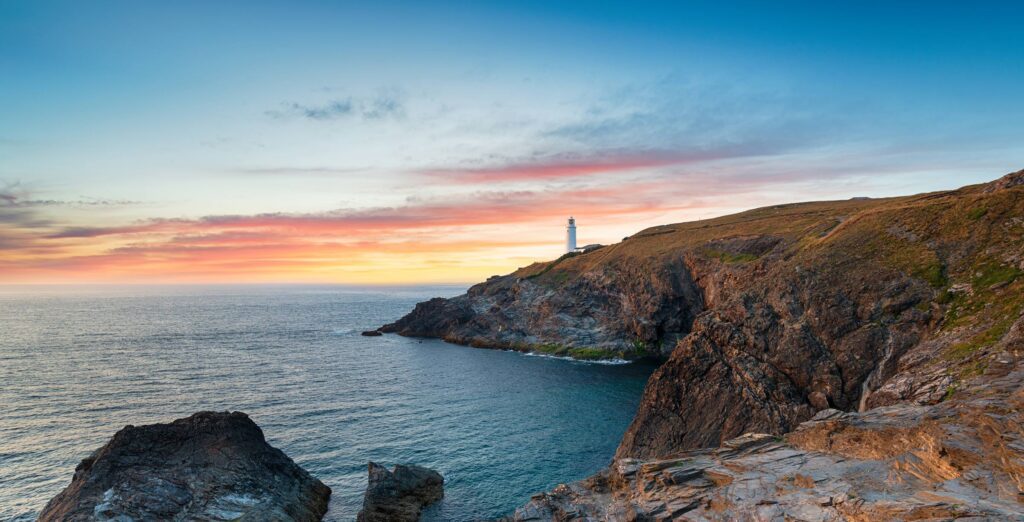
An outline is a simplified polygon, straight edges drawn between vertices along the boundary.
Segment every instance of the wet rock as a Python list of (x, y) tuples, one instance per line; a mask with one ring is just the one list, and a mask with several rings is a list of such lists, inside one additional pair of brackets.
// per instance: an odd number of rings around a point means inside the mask
[(383, 335), (381, 331), (377, 330), (367, 330), (369, 331), (364, 331), (360, 334), (363, 336), (367, 336), (369, 337), (376, 336), (381, 336)]
[(296, 464), (281, 451), (267, 444), (260, 428), (242, 412), (201, 412), (168, 424), (126, 427), (115, 434), (109, 442), (79, 464), (70, 485), (47, 504), (40, 516), (40, 521), (137, 520), (232, 520), (317, 521), (326, 513), (331, 490)]
[(437, 472), (427, 468), (411, 465), (396, 465), (395, 470), (391, 471), (371, 461), (368, 465), (368, 486), (364, 496), (363, 509), (358, 513), (357, 522), (413, 522), (419, 520), (420, 513), (425, 506), (443, 498), (443, 477)]

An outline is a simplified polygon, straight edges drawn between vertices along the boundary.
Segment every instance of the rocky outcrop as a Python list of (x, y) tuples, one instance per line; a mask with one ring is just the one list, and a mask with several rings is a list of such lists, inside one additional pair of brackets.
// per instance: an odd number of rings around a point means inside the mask
[(40, 516), (40, 521), (145, 520), (238, 520), (317, 521), (326, 513), (331, 490), (296, 464), (281, 451), (267, 444), (259, 427), (242, 412), (201, 412), (168, 424), (128, 426), (117, 432), (109, 442), (79, 464), (70, 485), (47, 504)]
[(986, 185), (984, 191), (989, 193), (1007, 189), (1018, 186), (1024, 185), (1024, 169), (1016, 172), (1008, 174)]
[(705, 221), (654, 227), (588, 254), (566, 255), (551, 263), (539, 263), (475, 286), (460, 297), (430, 300), (382, 330), (406, 335), (436, 337), (468, 345), (552, 352), (576, 356), (613, 351), (619, 356), (659, 354), (666, 359), (649, 381), (638, 412), (619, 448), (616, 457), (650, 459), (720, 444), (750, 431), (782, 435), (826, 408), (857, 412), (895, 403), (934, 404), (982, 370), (1024, 306), (1024, 191), (1018, 172), (988, 184), (916, 196), (778, 205)]
[(465, 295), (449, 299), (434, 299), (417, 305), (411, 313), (380, 330), (408, 336), (434, 337), (469, 346), (545, 352), (582, 358), (657, 357), (666, 355), (680, 338), (686, 334), (693, 319), (703, 306), (700, 290), (689, 276), (683, 259), (615, 260), (583, 273), (569, 272), (579, 262), (604, 258), (607, 247), (587, 253), (569, 254), (551, 263), (536, 264), (506, 276), (497, 276), (471, 288)]
[(1024, 388), (1024, 370), (1011, 354), (1003, 354), (1003, 363), (988, 374), (978, 378), (957, 399), (927, 406), (908, 404), (878, 408), (865, 413), (848, 413), (832, 409), (823, 410), (782, 438), (765, 434), (748, 434), (729, 440), (717, 449), (693, 450), (668, 458), (649, 460), (618, 458), (609, 469), (593, 477), (540, 494), (505, 520), (509, 521), (554, 520), (704, 521), (763, 520), (871, 521), (886, 520), (1024, 520)]
[[(549, 345), (607, 348), (631, 352), (631, 345), (668, 357), (648, 382), (638, 412), (618, 448), (614, 467), (588, 481), (555, 489), (516, 513), (519, 519), (669, 520), (674, 519), (884, 519), (953, 518), (962, 514), (1003, 519), (1021, 511), (1020, 463), (1024, 460), (1017, 396), (1023, 381), (1015, 363), (1024, 351), (1024, 174), (1022, 170), (986, 184), (915, 196), (780, 205), (704, 221), (653, 227), (597, 251), (530, 266), (473, 287), (465, 296), (429, 301), (383, 330), (408, 335), (429, 336), (477, 346), (547, 351)], [(877, 453), (851, 452), (850, 447), (869, 442)]]
[(368, 465), (368, 485), (364, 498), (363, 508), (357, 516), (357, 522), (414, 522), (418, 520), (424, 507), (443, 498), (443, 477), (435, 471), (422, 467), (411, 465), (396, 465), (393, 472), (371, 461)]

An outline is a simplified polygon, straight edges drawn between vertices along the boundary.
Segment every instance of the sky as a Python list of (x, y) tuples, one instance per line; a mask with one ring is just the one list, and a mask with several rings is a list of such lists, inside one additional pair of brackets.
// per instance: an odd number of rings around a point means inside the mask
[(1017, 2), (443, 2), (108, 2), (0, 1), (0, 283), (468, 283), (562, 254), (567, 216), (577, 217), (579, 244), (611, 243), (649, 226), (700, 219), (782, 202), (888, 196), (956, 188), (1024, 168), (1024, 4)]

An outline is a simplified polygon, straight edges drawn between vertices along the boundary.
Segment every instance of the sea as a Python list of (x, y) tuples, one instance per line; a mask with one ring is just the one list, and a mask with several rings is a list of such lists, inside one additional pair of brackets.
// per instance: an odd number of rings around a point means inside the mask
[(35, 520), (45, 503), (69, 483), (76, 465), (124, 426), (166, 422), (204, 410), (246, 412), (263, 430), (269, 442), (333, 489), (327, 520), (355, 520), (366, 485), (368, 460), (387, 465), (411, 463), (436, 469), (445, 476), (445, 498), (424, 512), (425, 521), (467, 521), (499, 517), (527, 502), (532, 494), (588, 476), (608, 464), (638, 405), (642, 389), (654, 367), (643, 364), (589, 363), (496, 350), (468, 348), (439, 341), (396, 336), (364, 337), (359, 333), (399, 318), (421, 300), (463, 293), (463, 286), (406, 287), (169, 285), (143, 286), (0, 287), (0, 520)]

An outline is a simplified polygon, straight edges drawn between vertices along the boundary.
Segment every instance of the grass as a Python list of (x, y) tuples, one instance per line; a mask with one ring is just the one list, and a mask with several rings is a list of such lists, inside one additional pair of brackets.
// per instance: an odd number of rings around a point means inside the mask
[(963, 380), (984, 374), (988, 366), (987, 362), (983, 360), (979, 360), (973, 362), (962, 369), (960, 373), (960, 378)]
[(576, 256), (580, 254), (579, 252), (568, 252), (551, 262), (546, 265), (543, 269), (536, 273), (528, 276), (524, 277), (524, 279), (531, 279), (539, 277), (547, 273), (560, 263), (565, 260)]
[(946, 287), (949, 283), (943, 265), (937, 260), (933, 260), (913, 271), (913, 275), (928, 282), (930, 286), (937, 289)]
[(636, 355), (642, 357), (648, 355), (648, 348), (647, 343), (641, 340), (637, 339), (633, 341), (633, 350)]
[(1007, 315), (999, 320), (989, 327), (966, 342), (955, 344), (948, 349), (944, 355), (947, 360), (952, 361), (958, 361), (966, 359), (983, 349), (992, 346), (1002, 338), (1009, 330), (1016, 318), (1014, 315)]
[(552, 355), (564, 356), (568, 355), (569, 348), (560, 344), (554, 343), (545, 343), (543, 344), (535, 345), (528, 347), (529, 350)]
[(708, 256), (717, 259), (722, 262), (728, 264), (738, 264), (753, 261), (758, 259), (758, 256), (747, 253), (733, 253), (711, 249), (706, 249), (705, 251)]
[(956, 384), (954, 384), (947, 387), (946, 391), (941, 401), (946, 401), (951, 399), (957, 391), (958, 387)]
[(988, 263), (983, 265), (976, 271), (972, 280), (972, 285), (977, 289), (984, 289), (999, 283), (1010, 283), (1022, 275), (1022, 271), (1013, 266), (996, 263)]
[(988, 211), (987, 207), (981, 206), (970, 210), (967, 214), (967, 218), (973, 221), (976, 221), (984, 216)]
[[(961, 326), (989, 323), (993, 324), (991, 334), (988, 329), (977, 337), (981, 339), (963, 343), (957, 351), (961, 352), (969, 350), (971, 344), (984, 341), (985, 334), (994, 335), (998, 333), (1000, 337), (1024, 308), (1024, 293), (1019, 280), (1024, 273), (1016, 267), (990, 261), (974, 264), (970, 272), (973, 295), (946, 292), (939, 295), (938, 299), (941, 304), (948, 304), (945, 320), (942, 328), (946, 330)], [(1003, 290), (992, 290), (993, 285), (1003, 286)]]

